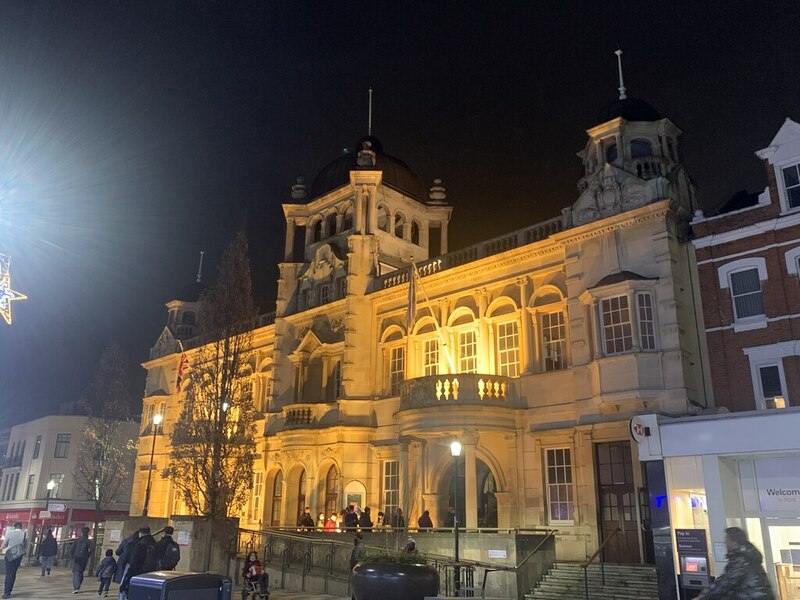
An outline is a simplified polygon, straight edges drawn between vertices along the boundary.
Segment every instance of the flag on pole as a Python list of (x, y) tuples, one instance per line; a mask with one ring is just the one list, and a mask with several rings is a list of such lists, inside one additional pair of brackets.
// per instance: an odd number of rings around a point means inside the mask
[(409, 294), (408, 299), (406, 320), (407, 322), (407, 328), (409, 335), (414, 327), (417, 309), (416, 298), (416, 284), (417, 270), (413, 260), (410, 267), (409, 280)]
[(182, 352), (180, 359), (177, 375), (176, 393), (181, 393), (181, 385), (184, 378), (189, 365), (187, 356), (185, 352)]

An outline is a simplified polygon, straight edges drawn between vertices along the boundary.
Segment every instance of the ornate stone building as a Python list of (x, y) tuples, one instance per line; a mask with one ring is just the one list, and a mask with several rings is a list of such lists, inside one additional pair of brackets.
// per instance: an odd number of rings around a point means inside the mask
[[(586, 174), (578, 181), (579, 199), (555, 218), (450, 253), (447, 228), (453, 209), (439, 180), (428, 191), (407, 164), (385, 153), (376, 137), (363, 138), (356, 152), (338, 158), (319, 173), (309, 190), (299, 181), (284, 209), (287, 235), (274, 314), (264, 315), (255, 330), (252, 382), (264, 416), (251, 500), (243, 516), (246, 527), (293, 526), (304, 506), (331, 514), (351, 502), (390, 514), (401, 507), (413, 526), (424, 509), (442, 526), (456, 488), (466, 527), (558, 528), (557, 554), (563, 559), (581, 559), (593, 553), (603, 535), (620, 526), (621, 560), (648, 560), (646, 481), (628, 431), (629, 416), (643, 411), (693, 415), (709, 403), (702, 368), (707, 359), (699, 324), (693, 248), (684, 238), (694, 207), (694, 190), (680, 160), (678, 127), (645, 102), (624, 97), (608, 107), (580, 153)], [(198, 288), (169, 303), (169, 322), (144, 366), (148, 373), (143, 414), (164, 413), (167, 434), (179, 411), (175, 391), (179, 337), (191, 349)], [(167, 437), (158, 435), (150, 515), (161, 516), (183, 512), (172, 487), (157, 474), (166, 465)], [(145, 427), (132, 505), (142, 507), (151, 442)], [(456, 437), (464, 446), (455, 486), (449, 444)], [(410, 260), (417, 264), (416, 312), (409, 311)]]

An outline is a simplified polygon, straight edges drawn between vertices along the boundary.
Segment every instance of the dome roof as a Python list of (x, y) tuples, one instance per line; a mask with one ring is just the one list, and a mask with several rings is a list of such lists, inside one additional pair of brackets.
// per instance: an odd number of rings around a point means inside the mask
[(383, 171), (383, 183), (416, 199), (422, 201), (427, 200), (427, 191), (420, 177), (403, 161), (390, 155), (384, 153), (382, 144), (379, 139), (373, 136), (366, 136), (360, 140), (356, 146), (356, 150), (339, 157), (323, 168), (313, 181), (310, 192), (310, 199), (318, 198), (350, 182), (350, 171), (360, 169), (357, 162), (358, 153), (366, 140), (371, 143), (371, 149), (376, 155), (376, 165), (369, 170)]
[(604, 123), (613, 119), (620, 117), (628, 121), (657, 121), (661, 118), (658, 112), (653, 106), (646, 102), (635, 98), (616, 99), (602, 111), (599, 117), (599, 122)]
[(206, 285), (200, 282), (195, 282), (183, 287), (176, 296), (175, 300), (186, 302), (198, 302), (202, 294), (206, 291), (207, 287)]

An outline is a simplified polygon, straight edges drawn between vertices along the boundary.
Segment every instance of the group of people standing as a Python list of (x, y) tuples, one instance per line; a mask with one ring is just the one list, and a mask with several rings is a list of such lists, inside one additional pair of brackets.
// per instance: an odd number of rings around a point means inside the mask
[(325, 512), (320, 512), (315, 522), (310, 507), (306, 507), (298, 520), (298, 530), (306, 532), (314, 531), (335, 532), (360, 531), (375, 531), (399, 528), (404, 530), (406, 523), (402, 509), (398, 508), (387, 518), (384, 512), (378, 512), (376, 520), (373, 521), (370, 507), (366, 507), (362, 510), (354, 505), (350, 505), (338, 512), (326, 517)]
[[(119, 600), (125, 600), (130, 580), (133, 576), (157, 570), (173, 570), (180, 559), (180, 548), (172, 537), (174, 529), (168, 526), (164, 528), (162, 538), (156, 542), (148, 527), (143, 527), (121, 542), (116, 551), (119, 560), (115, 559), (113, 550), (107, 548), (105, 555), (96, 568), (95, 575), (100, 582), (97, 596), (108, 596), (112, 580), (120, 584)], [(3, 598), (9, 598), (13, 590), (18, 569), (27, 551), (27, 538), (21, 523), (17, 522), (12, 530), (8, 532), (3, 543), (5, 567), (6, 571)], [(80, 536), (72, 541), (69, 556), (72, 562), (72, 594), (78, 594), (84, 580), (84, 574), (95, 549), (95, 541), (89, 537), (90, 529), (84, 526)], [(50, 576), (59, 545), (48, 528), (39, 546), (37, 554), (41, 563), (41, 577)]]

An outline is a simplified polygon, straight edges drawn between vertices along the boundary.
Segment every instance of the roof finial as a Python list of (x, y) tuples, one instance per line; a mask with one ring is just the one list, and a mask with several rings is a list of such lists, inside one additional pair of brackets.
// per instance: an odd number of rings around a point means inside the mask
[(622, 65), (621, 60), (622, 50), (618, 48), (615, 52), (618, 60), (619, 82), (619, 99), (623, 100), (627, 98), (625, 85), (624, 85)]
[(368, 90), (369, 96), (368, 122), (368, 135), (371, 136), (372, 122), (372, 102), (373, 90), (371, 85)]
[(197, 276), (196, 278), (196, 282), (199, 283), (201, 282), (202, 270), (204, 251), (200, 251), (200, 258)]

